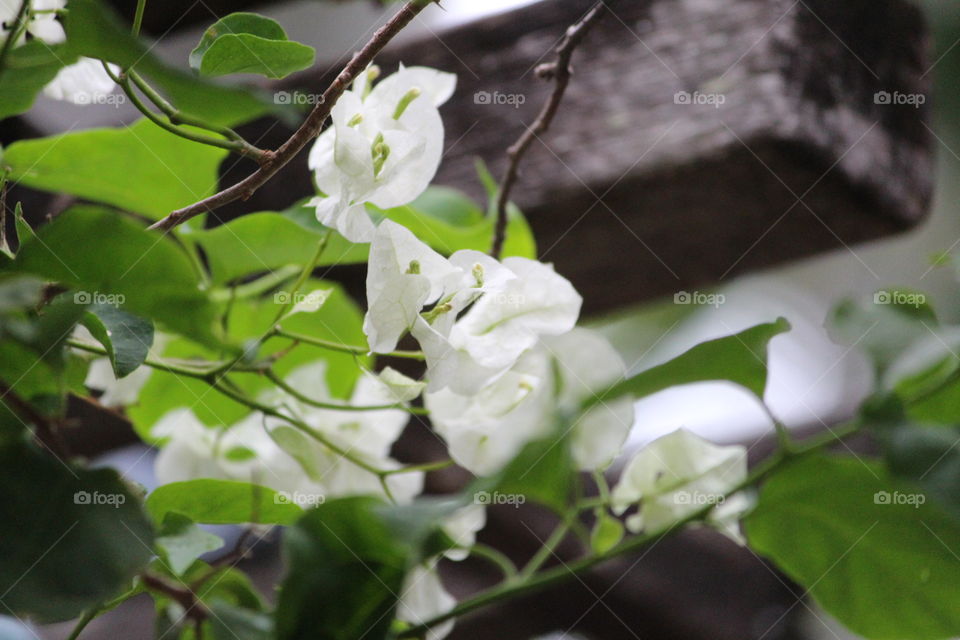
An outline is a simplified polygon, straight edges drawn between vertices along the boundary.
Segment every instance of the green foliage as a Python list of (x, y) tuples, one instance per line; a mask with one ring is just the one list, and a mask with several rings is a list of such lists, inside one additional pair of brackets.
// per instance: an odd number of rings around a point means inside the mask
[(529, 501), (536, 502), (552, 509), (558, 513), (564, 513), (569, 506), (576, 474), (569, 445), (568, 433), (558, 429), (554, 434), (526, 445), (514, 459), (496, 476), (479, 480), (473, 485), (474, 501), (490, 503), (489, 499), (495, 492), (505, 496), (508, 503), (519, 504)]
[(66, 45), (49, 45), (38, 40), (33, 40), (10, 51), (0, 72), (0, 120), (25, 112), (31, 108), (37, 95), (57, 74), (63, 67), (76, 61), (77, 57)]
[(149, 560), (153, 533), (137, 499), (112, 470), (87, 471), (79, 469), (25, 444), (9, 442), (0, 447), (0, 482), (5, 490), (0, 505), (0, 587), (5, 605), (16, 614), (46, 621), (66, 620), (128, 588), (134, 576)]
[(218, 184), (218, 167), (228, 152), (224, 149), (197, 144), (166, 131), (147, 119), (142, 119), (132, 125), (116, 129), (94, 129), (16, 142), (5, 150), (2, 162), (11, 169), (10, 178), (32, 188), (73, 195), (112, 205), (153, 218), (158, 218), (214, 193)]
[(274, 639), (273, 628), (273, 619), (269, 615), (234, 606), (221, 602), (215, 602), (211, 608), (212, 612), (210, 627), (214, 640), (270, 640)]
[(190, 66), (204, 76), (218, 76), (239, 73), (254, 73), (277, 79), (312, 66), (316, 51), (311, 47), (289, 40), (284, 30), (276, 21), (253, 13), (237, 12), (220, 19), (208, 28), (197, 46), (190, 54)]
[(127, 376), (143, 364), (153, 343), (154, 331), (152, 323), (124, 311), (116, 306), (105, 304), (94, 304), (87, 311), (82, 320), (83, 324), (107, 351), (115, 375), (118, 379)]
[(745, 522), (750, 546), (772, 560), (793, 579), (803, 585), (822, 606), (854, 632), (874, 640), (936, 640), (960, 635), (960, 610), (955, 606), (960, 594), (960, 574), (957, 557), (948, 545), (960, 538), (958, 523), (944, 514), (915, 487), (893, 481), (879, 465), (853, 458), (816, 455), (794, 461), (775, 473), (761, 489), (758, 506)]
[[(283, 213), (264, 212), (243, 216), (224, 225), (207, 230), (188, 230), (184, 236), (202, 248), (207, 257), (214, 280), (219, 283), (226, 283), (242, 277), (291, 265), (303, 266), (312, 259), (319, 241), (329, 230), (316, 220), (314, 208), (298, 205)], [(492, 242), (493, 224), (471, 200), (455, 190), (432, 186), (412, 204), (394, 209), (372, 211), (406, 226), (431, 247), (447, 255), (461, 249), (488, 250)], [(320, 262), (320, 266), (364, 263), (368, 258), (369, 245), (352, 244), (334, 232)], [(504, 255), (535, 258), (536, 247), (529, 227), (519, 212), (510, 222), (511, 241), (506, 245)]]
[(590, 404), (628, 394), (641, 398), (670, 387), (698, 382), (718, 380), (728, 381), (743, 387), (762, 399), (766, 385), (767, 375), (767, 348), (771, 339), (791, 329), (789, 323), (782, 318), (775, 322), (756, 326), (734, 335), (705, 342), (695, 346), (672, 360), (642, 372), (615, 385), (599, 397), (591, 400)]
[[(149, 442), (154, 441), (149, 429), (166, 413), (179, 407), (189, 407), (204, 424), (222, 428), (236, 423), (250, 412), (250, 408), (211, 390), (206, 382), (155, 370), (141, 391), (139, 403), (127, 411), (141, 437)], [(309, 279), (302, 289), (307, 292), (320, 288), (329, 289), (331, 293), (323, 306), (317, 312), (296, 314), (283, 320), (282, 327), (298, 334), (345, 344), (365, 344), (365, 337), (362, 330), (362, 314), (354, 302), (334, 283)], [(326, 367), (325, 381), (334, 398), (347, 399), (360, 373), (360, 366), (369, 366), (370, 358), (331, 351), (305, 344), (301, 344), (278, 360), (273, 368), (281, 376), (312, 362), (323, 361)], [(285, 291), (262, 298), (234, 300), (230, 307), (226, 321), (229, 343), (241, 344), (262, 338), (272, 326)], [(169, 340), (162, 352), (164, 358), (189, 361), (218, 361), (223, 353), (182, 338)], [(233, 381), (252, 398), (273, 387), (263, 376), (234, 376)], [(282, 352), (291, 346), (291, 340), (275, 337), (265, 341), (260, 348), (260, 356)]]
[(181, 514), (196, 523), (213, 524), (240, 524), (247, 523), (291, 525), (304, 513), (298, 506), (280, 498), (277, 492), (269, 488), (244, 482), (212, 479), (199, 479), (185, 482), (170, 483), (157, 488), (147, 497), (146, 508), (156, 523), (165, 523), (169, 513)]
[(112, 62), (123, 68), (133, 67), (150, 80), (181, 110), (214, 124), (229, 126), (249, 121), (277, 109), (268, 96), (258, 95), (246, 89), (216, 85), (188, 73), (167, 65), (151, 52), (152, 47), (131, 35), (129, 30), (112, 11), (108, 9), (98, 0), (71, 0), (65, 25), (71, 50), (79, 54)]
[(224, 541), (219, 537), (202, 529), (188, 517), (174, 511), (168, 511), (164, 518), (155, 542), (156, 546), (169, 570), (176, 575), (182, 575), (203, 554), (220, 548)]
[(404, 578), (412, 560), (421, 554), (406, 536), (400, 535), (383, 515), (381, 502), (372, 498), (360, 497), (332, 500), (307, 513), (295, 526), (288, 530), (284, 539), (284, 555), (287, 572), (281, 591), (276, 613), (277, 640), (305, 640), (316, 638), (317, 630), (323, 629), (324, 637), (332, 640), (353, 640), (362, 637), (372, 640), (384, 640), (387, 636)]
[(623, 539), (625, 532), (624, 523), (603, 511), (598, 517), (591, 534), (591, 546), (596, 553), (602, 554), (607, 552), (618, 544)]
[(35, 310), (42, 301), (44, 286), (42, 281), (32, 276), (15, 274), (0, 274), (0, 380), (43, 413), (57, 413), (63, 408), (63, 394), (78, 383), (77, 376), (82, 381), (84, 374), (81, 362), (64, 351), (62, 343), (84, 311), (83, 306), (73, 304), (68, 298), (60, 297), (53, 301), (40, 316)]
[(40, 229), (37, 236), (24, 243), (11, 269), (23, 273), (33, 274), (72, 287), (76, 292), (72, 299), (82, 305), (104, 296), (109, 303), (120, 304), (125, 310), (155, 321), (195, 340), (220, 345), (215, 324), (218, 308), (200, 288), (199, 281), (189, 257), (172, 241), (106, 209), (78, 205)]

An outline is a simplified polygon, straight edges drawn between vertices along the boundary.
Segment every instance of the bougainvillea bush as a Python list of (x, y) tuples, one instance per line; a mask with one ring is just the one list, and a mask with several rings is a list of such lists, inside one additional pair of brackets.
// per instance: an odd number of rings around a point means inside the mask
[[(764, 402), (768, 343), (791, 328), (783, 318), (704, 343), (657, 367), (631, 374), (602, 333), (580, 326), (581, 294), (551, 265), (537, 260), (536, 241), (510, 196), (524, 152), (550, 125), (570, 81), (573, 50), (609, 9), (601, 2), (561, 39), (553, 61), (537, 70), (556, 90), (527, 134), (509, 150), (510, 167), (502, 182), (478, 168), (490, 202), (478, 203), (449, 188), (431, 186), (444, 150), (443, 105), (458, 90), (455, 74), (422, 67), (378, 68), (375, 57), (418, 13), (437, 9), (427, 0), (403, 4), (322, 92), (298, 98), (217, 80), (240, 72), (278, 79), (314, 64), (314, 50), (289, 39), (275, 20), (237, 12), (211, 25), (181, 68), (160, 60), (139, 36), (143, 0), (130, 27), (95, 0), (1, 0), (0, 119), (29, 111), (38, 94), (79, 104), (128, 101), (143, 117), (126, 127), (84, 130), (16, 142), (2, 150), (4, 232), (0, 248), (0, 612), (40, 623), (77, 619), (74, 638), (97, 616), (142, 593), (154, 599), (158, 637), (262, 639), (444, 638), (462, 614), (566, 580), (616, 556), (633, 553), (685, 527), (708, 527), (767, 558), (852, 631), (876, 639), (932, 640), (960, 635), (960, 449), (960, 365), (955, 328), (940, 325), (933, 310), (902, 291), (888, 304), (842, 303), (827, 323), (836, 339), (866, 349), (876, 364), (876, 390), (854, 419), (799, 442), (772, 416), (779, 446), (771, 457), (748, 469), (745, 446), (716, 446), (681, 428), (626, 456), (623, 445), (635, 423), (634, 400), (674, 386), (716, 379), (741, 386)], [(156, 447), (157, 487), (148, 493), (105, 468), (92, 469), (68, 447), (71, 394), (127, 416), (142, 441)], [(476, 540), (490, 505), (534, 503), (556, 514), (556, 531), (523, 564)], [(307, 162), (316, 187), (290, 209), (255, 213), (218, 225), (209, 213), (249, 196), (292, 162)], [(284, 573), (275, 593), (260, 594), (238, 567), (256, 538), (282, 527)], [(437, 567), (473, 557), (489, 561), (504, 574), (501, 583), (458, 601), (448, 593)], [(34, 229), (10, 195), (14, 185), (71, 196), (73, 204)], [(412, 422), (428, 425), (447, 453), (437, 460), (395, 459), (394, 445)], [(235, 127), (265, 115), (303, 123), (278, 149), (260, 149)], [(353, 300), (340, 285), (317, 275), (338, 264), (366, 265), (366, 296)], [(423, 496), (425, 476), (456, 465), (473, 478), (457, 494)], [(218, 167), (230, 157), (254, 167), (244, 180), (217, 191)], [(585, 555), (561, 564), (552, 561), (553, 551), (568, 535), (583, 539)], [(860, 432), (873, 434), (880, 455), (855, 455), (843, 439)], [(201, 524), (242, 525), (244, 533), (234, 548)]]

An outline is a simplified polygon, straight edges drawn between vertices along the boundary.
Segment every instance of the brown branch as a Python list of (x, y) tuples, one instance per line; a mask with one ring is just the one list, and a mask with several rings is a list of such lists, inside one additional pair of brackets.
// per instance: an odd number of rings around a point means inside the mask
[(205, 199), (173, 212), (148, 228), (153, 229), (168, 230), (196, 216), (216, 209), (237, 200), (246, 200), (288, 163), (313, 139), (320, 133), (335, 104), (358, 75), (362, 73), (387, 44), (409, 24), (428, 4), (432, 4), (434, 0), (411, 0), (382, 27), (376, 31), (371, 39), (348, 63), (322, 95), (320, 100), (297, 131), (275, 151), (266, 153), (260, 169), (243, 180)]
[(497, 216), (491, 255), (496, 258), (500, 257), (505, 239), (508, 217), (507, 211), (510, 196), (519, 176), (519, 164), (535, 140), (549, 129), (558, 111), (573, 73), (571, 66), (571, 61), (574, 51), (584, 39), (590, 29), (602, 16), (607, 3), (602, 0), (594, 5), (584, 17), (568, 28), (563, 38), (555, 50), (556, 56), (555, 61), (537, 67), (536, 72), (539, 77), (555, 80), (554, 90), (535, 121), (507, 151), (509, 164), (501, 184), (497, 201)]
[(163, 594), (181, 606), (184, 610), (184, 617), (192, 620), (201, 622), (209, 616), (209, 610), (192, 589), (173, 584), (163, 577), (151, 573), (145, 572), (140, 575), (141, 581), (147, 589)]

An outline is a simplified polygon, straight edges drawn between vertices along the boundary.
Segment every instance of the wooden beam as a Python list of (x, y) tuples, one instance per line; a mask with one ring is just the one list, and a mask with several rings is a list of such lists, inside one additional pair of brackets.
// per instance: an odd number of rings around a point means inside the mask
[[(921, 11), (907, 0), (800, 0), (643, 0), (618, 2), (574, 56), (576, 74), (554, 128), (528, 156), (515, 196), (530, 218), (544, 259), (551, 261), (586, 295), (587, 311), (604, 310), (693, 287), (709, 285), (741, 273), (909, 229), (925, 217), (932, 193), (933, 153), (927, 122), (930, 114), (927, 42)], [(458, 73), (461, 82), (454, 100), (443, 108), (449, 150), (437, 179), (480, 196), (472, 159), (480, 156), (499, 175), (505, 167), (504, 151), (532, 120), (552, 87), (533, 74), (568, 25), (590, 8), (591, 0), (564, 0), (537, 4), (395, 48), (379, 61), (384, 66), (423, 64)], [(264, 189), (246, 209), (275, 207), (310, 184), (302, 165), (271, 188)], [(294, 84), (306, 90), (324, 85), (321, 72), (298, 76)]]

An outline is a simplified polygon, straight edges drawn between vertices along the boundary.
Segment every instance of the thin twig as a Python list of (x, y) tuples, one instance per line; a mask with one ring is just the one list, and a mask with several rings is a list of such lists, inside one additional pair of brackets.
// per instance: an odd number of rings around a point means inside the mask
[(432, 0), (412, 0), (393, 16), (388, 23), (376, 31), (371, 40), (349, 62), (325, 91), (317, 104), (297, 131), (274, 152), (269, 152), (258, 170), (243, 180), (205, 199), (173, 212), (149, 227), (150, 229), (169, 230), (194, 217), (214, 210), (237, 200), (246, 200), (290, 161), (313, 139), (320, 133), (334, 106), (356, 77), (362, 73), (387, 44), (409, 24)]
[(507, 151), (509, 163), (499, 190), (496, 210), (497, 214), (493, 244), (490, 255), (498, 259), (502, 252), (506, 234), (509, 198), (519, 176), (519, 167), (523, 158), (535, 140), (549, 129), (558, 111), (572, 76), (571, 60), (574, 51), (584, 39), (589, 30), (603, 14), (606, 2), (600, 1), (580, 20), (569, 27), (565, 35), (556, 49), (556, 61), (538, 66), (536, 72), (539, 77), (555, 80), (554, 90), (535, 121)]

